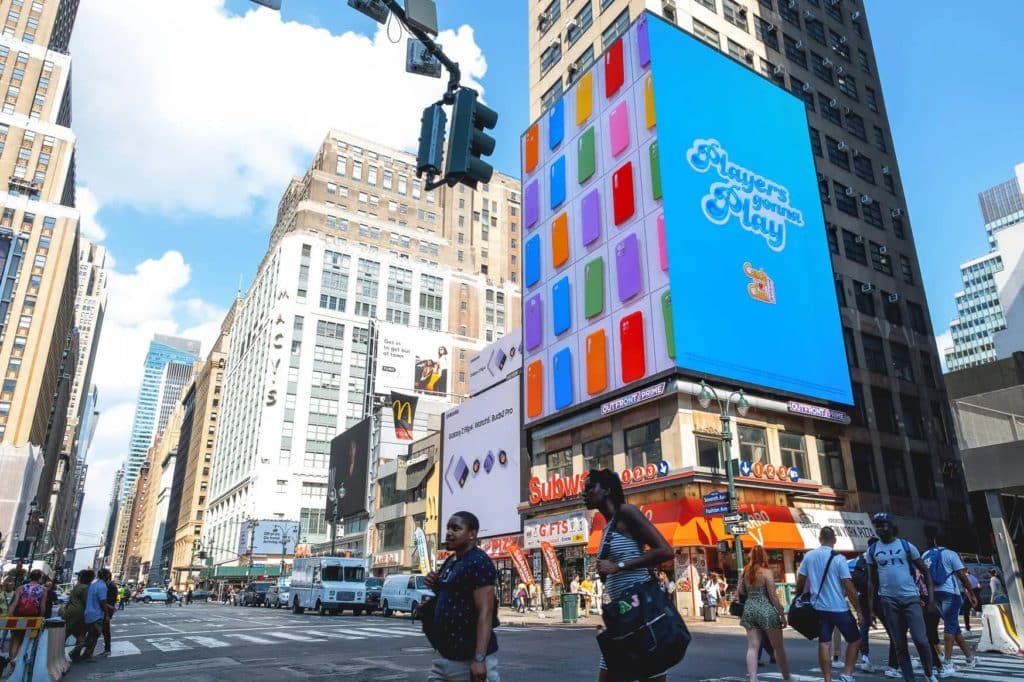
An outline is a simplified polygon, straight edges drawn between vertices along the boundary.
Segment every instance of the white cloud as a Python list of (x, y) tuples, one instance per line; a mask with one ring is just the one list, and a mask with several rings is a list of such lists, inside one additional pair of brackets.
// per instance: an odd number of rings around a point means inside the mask
[[(101, 333), (93, 376), (99, 390), (101, 415), (87, 461), (90, 467), (80, 529), (86, 533), (99, 533), (105, 520), (114, 474), (126, 457), (137, 395), (142, 380), (144, 360), (154, 334), (173, 334), (201, 340), (203, 356), (208, 352), (226, 313), (224, 308), (198, 298), (182, 296), (190, 280), (191, 270), (179, 251), (167, 251), (159, 257), (143, 261), (130, 272), (108, 272), (108, 306)], [(80, 540), (79, 545), (94, 544), (89, 535)]]
[[(190, 211), (225, 216), (247, 214), (254, 198), (279, 196), (291, 174), (300, 173), (328, 129), (333, 127), (400, 148), (413, 148), (419, 134), (419, 111), (442, 93), (444, 81), (404, 73), (406, 41), (390, 42), (382, 26), (372, 38), (351, 32), (337, 35), (296, 22), (284, 23), (277, 12), (256, 9), (240, 17), (227, 15), (223, 0), (180, 0), (172, 3), (107, 0), (81, 5), (71, 50), (75, 61), (75, 89), (90, 96), (76, 100), (75, 124), (82, 175), (105, 204), (120, 204), (174, 215)], [(461, 66), (464, 83), (478, 88), (487, 66), (471, 27), (442, 32), (437, 40)], [(338, 2), (332, 11), (355, 12)]]
[(97, 217), (99, 209), (99, 203), (96, 196), (89, 188), (78, 186), (76, 190), (75, 203), (80, 212), (80, 229), (83, 236), (95, 242), (102, 242), (106, 237), (106, 231), (99, 223)]
[(946, 331), (936, 336), (936, 344), (939, 355), (942, 373), (948, 372), (945, 355), (947, 351), (953, 349), (953, 342), (951, 332), (948, 328)]

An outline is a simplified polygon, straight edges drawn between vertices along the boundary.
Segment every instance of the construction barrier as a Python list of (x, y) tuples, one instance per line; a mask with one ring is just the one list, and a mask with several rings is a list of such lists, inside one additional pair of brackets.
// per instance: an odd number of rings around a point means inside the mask
[[(2, 620), (2, 629), (10, 640), (11, 634), (17, 632), (24, 632), (25, 636), (21, 644), (15, 664), (15, 671), (10, 679), (26, 682), (37, 679), (34, 670), (36, 666), (38, 650), (45, 620), (41, 617), (10, 617)], [(45, 677), (37, 678), (41, 680), (49, 680), (49, 675), (44, 671)]]
[(996, 652), (1024, 657), (1024, 648), (1021, 644), (1021, 640), (1016, 631), (1010, 609), (1008, 604), (989, 604), (982, 607), (982, 634), (977, 650), (983, 652)]
[(22, 682), (53, 682), (60, 679), (71, 665), (65, 653), (65, 622), (59, 618), (45, 619), (41, 617), (12, 617), (0, 620), (4, 633), (9, 637), (11, 632), (23, 631), (27, 634), (19, 651), (14, 674), (10, 679)]

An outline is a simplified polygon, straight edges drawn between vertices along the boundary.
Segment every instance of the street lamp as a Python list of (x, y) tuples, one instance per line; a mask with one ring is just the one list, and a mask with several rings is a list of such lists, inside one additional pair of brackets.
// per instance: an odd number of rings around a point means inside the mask
[(279, 577), (283, 579), (285, 570), (286, 560), (285, 562), (287, 544), (290, 540), (290, 536), (281, 525), (274, 525), (280, 535), (281, 541), (281, 547), (282, 547)]
[[(700, 385), (701, 389), (698, 395), (698, 401), (701, 407), (706, 409), (711, 405), (712, 399), (718, 404), (720, 415), (721, 429), (722, 456), (726, 468), (728, 492), (729, 514), (735, 514), (738, 510), (731, 453), (732, 435), (730, 427), (730, 408), (734, 399), (738, 397), (736, 401), (736, 410), (739, 416), (746, 416), (750, 406), (742, 389), (733, 391), (724, 402), (719, 397), (717, 391), (702, 380)], [(743, 569), (743, 559), (741, 534), (735, 534), (734, 540), (737, 574), (741, 574)]]
[(246, 518), (246, 522), (248, 525), (248, 530), (250, 535), (248, 549), (247, 584), (251, 582), (251, 576), (253, 565), (253, 548), (257, 522), (255, 518), (251, 516)]

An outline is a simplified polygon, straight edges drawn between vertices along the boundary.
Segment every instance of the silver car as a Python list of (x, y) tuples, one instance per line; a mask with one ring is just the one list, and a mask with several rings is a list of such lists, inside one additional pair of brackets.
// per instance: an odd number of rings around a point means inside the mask
[(290, 580), (283, 580), (277, 584), (270, 587), (265, 598), (263, 605), (269, 608), (281, 608), (290, 606)]

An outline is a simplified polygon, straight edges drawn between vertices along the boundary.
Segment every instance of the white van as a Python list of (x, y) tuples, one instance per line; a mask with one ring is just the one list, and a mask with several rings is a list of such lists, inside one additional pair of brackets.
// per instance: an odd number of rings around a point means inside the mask
[(314, 609), (322, 615), (349, 609), (356, 615), (361, 615), (365, 607), (365, 573), (364, 558), (325, 557), (295, 558), (290, 586), (290, 602), (293, 613), (300, 614), (307, 608)]
[(393, 574), (385, 577), (380, 600), (383, 616), (390, 616), (396, 611), (409, 613), (413, 621), (417, 618), (419, 605), (426, 599), (434, 598), (434, 593), (426, 587), (425, 576), (419, 574)]

